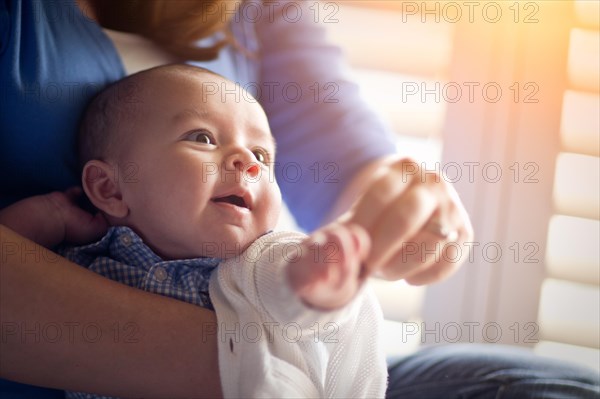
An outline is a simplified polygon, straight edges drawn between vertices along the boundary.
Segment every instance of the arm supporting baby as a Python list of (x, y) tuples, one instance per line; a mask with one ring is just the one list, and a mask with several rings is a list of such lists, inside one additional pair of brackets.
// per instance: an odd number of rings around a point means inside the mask
[[(206, 326), (216, 322), (215, 312), (176, 300), (155, 295), (120, 284), (72, 263), (30, 240), (52, 243), (69, 236), (67, 224), (58, 224), (59, 229), (47, 229), (44, 220), (53, 221), (95, 220), (94, 216), (78, 214), (79, 210), (71, 204), (76, 191), (68, 194), (56, 193), (24, 200), (0, 211), (0, 310), (3, 332), (0, 342), (0, 375), (11, 380), (62, 389), (91, 391), (113, 396), (158, 398), (194, 396), (221, 397), (221, 389), (217, 363), (217, 346), (215, 340), (201, 340)], [(92, 229), (86, 229), (89, 238), (98, 233), (100, 222), (91, 223)], [(163, 375), (169, 375), (169, 384), (164, 383)], [(49, 209), (45, 216), (37, 212)], [(55, 340), (56, 331), (62, 336)]]

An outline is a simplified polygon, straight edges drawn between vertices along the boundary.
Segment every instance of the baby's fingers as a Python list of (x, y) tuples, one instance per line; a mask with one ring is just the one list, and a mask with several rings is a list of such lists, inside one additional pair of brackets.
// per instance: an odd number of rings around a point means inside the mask
[(368, 254), (370, 243), (368, 235), (361, 227), (338, 224), (329, 226), (316, 232), (303, 243), (303, 248), (307, 251), (304, 258), (306, 262), (300, 269), (296, 269), (291, 273), (303, 277), (296, 281), (304, 280), (304, 284), (300, 284), (296, 286), (298, 293), (305, 302), (315, 307), (323, 309), (334, 309), (345, 305), (353, 298), (364, 279), (361, 275), (361, 262)]
[(345, 226), (349, 233), (352, 238), (352, 245), (347, 248), (348, 256), (361, 262), (367, 259), (369, 255), (371, 248), (371, 240), (369, 235), (366, 229), (361, 226), (357, 224), (348, 223)]
[(329, 269), (337, 274), (331, 278), (337, 278), (337, 283), (341, 285), (348, 279), (352, 279), (362, 281), (367, 275), (367, 270), (362, 267), (364, 260), (366, 260), (370, 252), (371, 246), (371, 241), (367, 231), (359, 224), (344, 224), (334, 225), (326, 229), (327, 241), (332, 246), (335, 251), (335, 255), (330, 263), (335, 263)]

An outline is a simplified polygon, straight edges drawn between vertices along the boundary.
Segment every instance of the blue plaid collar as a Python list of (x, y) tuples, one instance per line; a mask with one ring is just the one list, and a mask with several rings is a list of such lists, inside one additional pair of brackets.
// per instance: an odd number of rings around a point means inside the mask
[(109, 228), (105, 236), (98, 241), (93, 243), (75, 248), (74, 250), (79, 253), (91, 258), (99, 256), (108, 256), (117, 261), (147, 269), (159, 263), (168, 263), (172, 265), (181, 263), (191, 267), (216, 267), (221, 262), (220, 258), (201, 257), (188, 259), (168, 260), (164, 260), (145, 244), (142, 239), (131, 228), (124, 226), (114, 226)]

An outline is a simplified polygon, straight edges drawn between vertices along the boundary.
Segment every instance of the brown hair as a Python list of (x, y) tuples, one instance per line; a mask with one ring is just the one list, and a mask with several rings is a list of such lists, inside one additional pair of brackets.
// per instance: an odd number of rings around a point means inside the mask
[[(240, 45), (235, 40), (229, 26), (229, 20), (243, 1), (219, 0), (120, 0), (114, 1), (96, 0), (93, 4), (100, 24), (106, 28), (138, 34), (151, 40), (167, 51), (181, 60), (208, 60), (216, 58), (220, 49), (227, 45), (232, 45), (240, 49)], [(209, 47), (198, 47), (194, 44), (197, 40), (211, 36), (218, 32), (223, 32), (223, 37), (213, 45)]]

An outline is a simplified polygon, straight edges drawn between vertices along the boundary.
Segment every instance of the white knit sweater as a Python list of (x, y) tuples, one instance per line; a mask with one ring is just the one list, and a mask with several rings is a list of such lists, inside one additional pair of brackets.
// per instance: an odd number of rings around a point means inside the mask
[(219, 368), (225, 398), (352, 398), (356, 397), (371, 398), (384, 397), (387, 380), (387, 371), (384, 352), (381, 346), (380, 331), (382, 316), (377, 300), (369, 289), (363, 289), (352, 302), (342, 309), (331, 312), (316, 311), (303, 304), (290, 288), (284, 266), (289, 262), (293, 268), (292, 249), (306, 237), (298, 233), (278, 232), (263, 236), (255, 242), (240, 256), (223, 262), (213, 274), (210, 283), (210, 295), (217, 314), (218, 324)]

